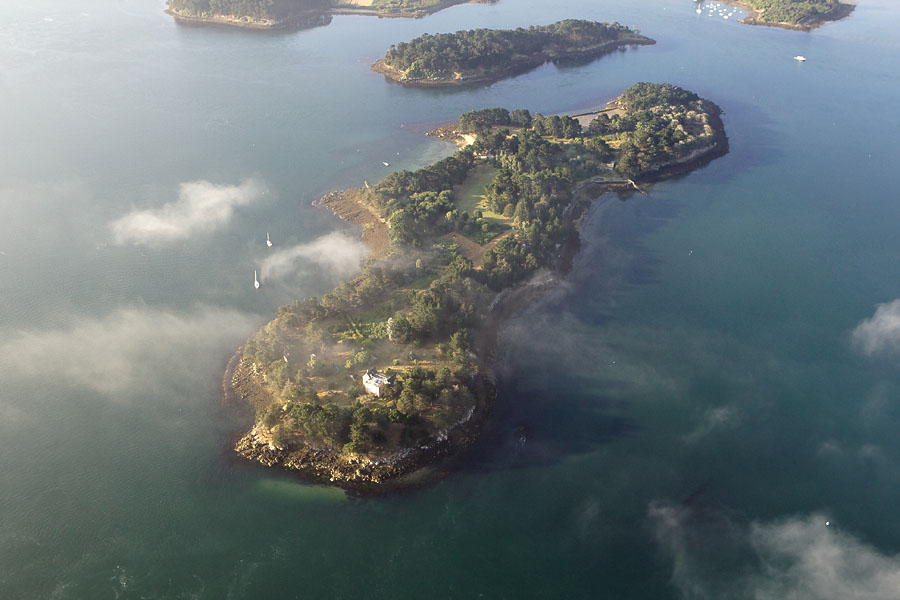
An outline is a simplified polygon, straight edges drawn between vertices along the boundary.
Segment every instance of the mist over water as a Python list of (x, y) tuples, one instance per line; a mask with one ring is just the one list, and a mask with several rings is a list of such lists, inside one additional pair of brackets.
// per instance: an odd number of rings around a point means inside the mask
[[(163, 13), (164, 1), (39, 1), (0, 5), (0, 344), (0, 598), (472, 598), (895, 598), (900, 587), (900, 440), (900, 253), (897, 151), (900, 8), (888, 0), (862, 1), (848, 20), (808, 33), (753, 27), (696, 14), (692, 1), (501, 0), (498, 4), (458, 6), (421, 20), (336, 17), (327, 28), (271, 33), (177, 26)], [(233, 461), (227, 447), (234, 425), (218, 406), (224, 365), (239, 344), (286, 302), (326, 292), (365, 260), (357, 230), (310, 203), (324, 193), (429, 164), (453, 150), (422, 132), (472, 109), (498, 105), (552, 114), (601, 104), (635, 81), (668, 81), (692, 89), (722, 106), (732, 152), (695, 173), (651, 186), (649, 197), (603, 198), (585, 218), (583, 247), (565, 284), (512, 321), (503, 339), (499, 372), (501, 396), (481, 441), (447, 467), (448, 477), (432, 488), (381, 498), (359, 498)], [(551, 23), (564, 17), (620, 21), (659, 41), (586, 64), (550, 65), (489, 87), (416, 91), (389, 84), (367, 68), (391, 44), (428, 32)]]

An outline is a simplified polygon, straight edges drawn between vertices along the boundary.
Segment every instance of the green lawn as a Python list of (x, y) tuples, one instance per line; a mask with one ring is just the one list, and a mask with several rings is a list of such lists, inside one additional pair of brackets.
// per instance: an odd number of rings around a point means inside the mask
[(485, 186), (492, 182), (497, 173), (497, 169), (491, 165), (483, 164), (473, 168), (466, 181), (454, 191), (455, 202), (460, 212), (468, 212), (470, 216), (473, 215), (475, 210), (485, 210), (483, 206), (484, 198), (484, 190)]
[(484, 191), (485, 186), (492, 182), (498, 170), (490, 165), (482, 164), (472, 169), (468, 179), (454, 190), (455, 203), (460, 213), (469, 213), (470, 219), (474, 219), (476, 210), (482, 211), (483, 216), (482, 227), (475, 223), (470, 227), (461, 231), (466, 237), (481, 245), (486, 243), (510, 227), (511, 219), (493, 212), (487, 207)]
[(468, 212), (470, 216), (474, 216), (475, 210), (481, 210), (485, 220), (492, 221), (504, 226), (509, 226), (513, 220), (490, 210), (485, 200), (484, 190), (485, 186), (492, 182), (498, 170), (491, 165), (483, 164), (474, 168), (466, 181), (454, 191), (455, 204), (460, 212)]

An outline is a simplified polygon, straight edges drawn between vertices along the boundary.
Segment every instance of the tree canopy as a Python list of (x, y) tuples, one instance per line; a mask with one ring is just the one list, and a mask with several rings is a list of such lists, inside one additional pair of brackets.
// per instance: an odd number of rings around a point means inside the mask
[(384, 62), (389, 66), (405, 72), (409, 79), (430, 78), (454, 78), (454, 74), (479, 69), (490, 69), (507, 66), (511, 61), (542, 56), (546, 58), (586, 49), (625, 38), (640, 39), (634, 31), (617, 23), (604, 23), (582, 20), (564, 20), (550, 25), (508, 30), (476, 29), (444, 34), (425, 34), (409, 42), (401, 43), (391, 47), (384, 56)]

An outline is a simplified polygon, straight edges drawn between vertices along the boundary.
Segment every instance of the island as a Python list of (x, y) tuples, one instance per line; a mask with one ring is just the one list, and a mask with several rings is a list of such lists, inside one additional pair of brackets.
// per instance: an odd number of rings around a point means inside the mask
[(457, 4), (472, 3), (491, 3), (498, 0), (167, 0), (167, 13), (174, 17), (177, 22), (187, 24), (214, 24), (262, 30), (296, 27), (309, 27), (329, 24), (333, 14), (369, 15), (383, 17), (408, 17), (419, 18)]
[(750, 14), (740, 22), (751, 25), (772, 26), (803, 31), (809, 31), (831, 21), (839, 20), (848, 16), (854, 10), (854, 5), (833, 0), (725, 0), (726, 3), (736, 5), (748, 10)]
[(564, 20), (550, 25), (508, 30), (479, 29), (462, 31), (450, 34), (423, 35), (409, 42), (394, 45), (372, 66), (373, 70), (384, 75), (390, 80), (408, 86), (450, 86), (492, 82), (533, 69), (549, 61), (565, 59), (593, 59), (625, 46), (655, 44), (655, 41), (617, 23), (605, 23), (582, 20)]
[(451, 156), (416, 171), (397, 171), (375, 185), (326, 195), (318, 203), (361, 225), (372, 254), (359, 276), (319, 298), (306, 298), (279, 308), (276, 317), (247, 340), (231, 359), (223, 382), (230, 400), (253, 408), (254, 419), (234, 448), (241, 457), (301, 475), (310, 480), (363, 491), (382, 491), (427, 480), (437, 460), (471, 443), (477, 437), (495, 398), (492, 370), (499, 330), (510, 316), (565, 275), (578, 248), (580, 215), (604, 192), (635, 193), (646, 182), (700, 167), (729, 150), (717, 105), (675, 85), (638, 83), (598, 110), (575, 116), (531, 114), (528, 110), (486, 109), (463, 114), (456, 127), (443, 128), (442, 135), (456, 139), (461, 147)]

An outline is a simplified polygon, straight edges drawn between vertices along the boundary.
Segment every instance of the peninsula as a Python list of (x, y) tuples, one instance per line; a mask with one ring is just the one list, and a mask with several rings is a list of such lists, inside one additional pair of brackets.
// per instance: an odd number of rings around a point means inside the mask
[(735, 5), (746, 9), (751, 13), (740, 21), (745, 24), (771, 26), (804, 31), (809, 31), (831, 21), (839, 20), (848, 16), (854, 10), (854, 5), (834, 0), (722, 0), (726, 3)]
[(389, 79), (407, 86), (445, 86), (492, 82), (533, 69), (549, 61), (580, 58), (596, 58), (623, 46), (655, 44), (655, 41), (617, 23), (604, 23), (582, 20), (564, 20), (550, 25), (508, 30), (474, 29), (449, 34), (423, 35), (409, 42), (393, 46), (371, 68)]
[(359, 276), (320, 298), (307, 298), (280, 308), (276, 317), (249, 339), (230, 361), (224, 384), (231, 397), (247, 402), (256, 410), (253, 426), (237, 443), (234, 450), (247, 459), (294, 472), (312, 480), (365, 491), (387, 490), (428, 473), (428, 466), (476, 438), (495, 398), (491, 368), (498, 332), (507, 316), (564, 273), (579, 243), (579, 216), (594, 198), (607, 191), (633, 192), (643, 182), (694, 169), (727, 152), (727, 141), (717, 105), (675, 85), (638, 83), (598, 111), (577, 117), (532, 115), (528, 110), (486, 109), (463, 114), (454, 133), (462, 147), (452, 155), (420, 170), (395, 172), (376, 185), (327, 195), (319, 203), (360, 224), (374, 253)]
[(498, 0), (167, 0), (167, 12), (179, 22), (189, 24), (215, 24), (254, 29), (279, 29), (291, 27), (307, 27), (329, 24), (333, 14), (369, 15), (383, 17), (404, 17), (419, 18), (439, 11), (450, 6), (467, 3), (491, 3)]

